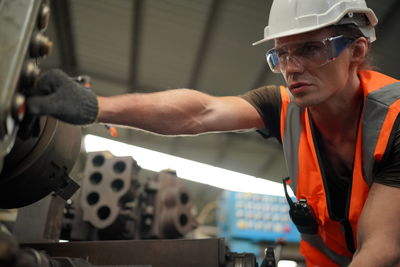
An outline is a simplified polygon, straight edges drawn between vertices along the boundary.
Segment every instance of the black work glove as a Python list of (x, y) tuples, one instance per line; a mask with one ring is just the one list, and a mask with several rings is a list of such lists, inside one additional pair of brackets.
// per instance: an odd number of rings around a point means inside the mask
[(61, 71), (62, 70), (54, 69), (43, 74), (38, 80), (35, 86), (35, 96), (30, 97), (27, 102), (28, 106), (28, 112), (34, 115), (49, 115), (65, 122), (77, 125), (82, 125), (94, 123), (96, 121), (99, 110), (97, 96), (90, 90), (84, 87)]

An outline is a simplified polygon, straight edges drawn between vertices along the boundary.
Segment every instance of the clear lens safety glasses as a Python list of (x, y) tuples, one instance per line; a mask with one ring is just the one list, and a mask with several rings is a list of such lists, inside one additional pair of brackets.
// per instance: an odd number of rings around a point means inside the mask
[(311, 69), (319, 67), (328, 63), (338, 57), (343, 50), (355, 41), (355, 38), (351, 38), (340, 35), (340, 36), (331, 37), (318, 41), (311, 41), (291, 44), (278, 48), (270, 49), (266, 54), (266, 58), (271, 71), (275, 73), (281, 73), (287, 66), (289, 59), (296, 60), (297, 64), (301, 64), (304, 68)]

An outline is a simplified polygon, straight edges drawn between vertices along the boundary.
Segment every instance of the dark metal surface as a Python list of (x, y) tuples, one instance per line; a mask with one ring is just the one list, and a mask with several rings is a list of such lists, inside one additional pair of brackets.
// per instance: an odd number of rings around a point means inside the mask
[(132, 28), (131, 51), (131, 57), (129, 74), (129, 83), (130, 91), (132, 92), (136, 91), (138, 86), (137, 80), (138, 74), (138, 69), (140, 58), (140, 43), (142, 35), (142, 29), (144, 9), (144, 0), (134, 0), (133, 8), (132, 13), (133, 13), (132, 20)]
[(228, 252), (226, 256), (227, 258), (227, 262), (226, 267), (258, 267), (254, 254), (248, 253), (236, 253)]
[[(43, 35), (43, 31), (46, 29), (50, 12), (47, 0), (3, 0), (0, 4), (0, 59), (1, 57), (0, 67), (0, 172), (8, 167), (4, 166), (4, 159), (12, 149), (16, 140), (18, 130), (21, 129), (21, 135), (28, 137), (32, 128), (27, 128), (21, 127), (21, 123), (29, 124), (36, 119), (31, 116), (26, 116), (25, 98), (33, 94), (33, 86), (40, 73), (40, 70), (37, 64), (38, 58), (47, 56), (50, 52), (52, 47), (52, 43), (48, 38)], [(4, 182), (7, 180), (4, 176), (0, 178), (2, 193), (6, 190)], [(20, 191), (9, 191), (16, 188), (10, 188), (7, 194), (16, 194)], [(3, 203), (4, 197), (0, 201), (0, 207)], [(6, 203), (7, 206), (15, 204)]]
[[(175, 171), (171, 170), (164, 170), (159, 173), (155, 181), (150, 181), (146, 186), (145, 194), (142, 198), (146, 197), (147, 198), (141, 206), (142, 210), (141, 215), (142, 215), (141, 222), (142, 237), (147, 238), (180, 238), (189, 232), (197, 226), (197, 224), (191, 210), (193, 206), (191, 196), (188, 190), (178, 178)], [(148, 231), (146, 231), (146, 226), (150, 226)]]
[(29, 139), (25, 141), (18, 139), (10, 154), (6, 157), (4, 169), (0, 176), (0, 208), (12, 208), (21, 207), (32, 203), (44, 197), (53, 191), (55, 191), (66, 198), (73, 192), (75, 183), (69, 178), (68, 173), (72, 168), (79, 154), (81, 138), (80, 128), (67, 124), (51, 118), (46, 118), (42, 120), (42, 128), (40, 136), (36, 139)]
[(17, 90), (17, 86), (20, 77), (20, 73), (24, 63), (32, 32), (35, 26), (35, 20), (41, 4), (41, 0), (3, 0), (0, 4), (0, 59), (0, 127), (0, 172), (2, 168), (4, 158), (13, 146), (18, 128), (15, 121), (11, 116), (12, 105), (14, 96)]
[(51, 265), (46, 255), (42, 253), (31, 248), (26, 248), (20, 249), (18, 242), (16, 241), (14, 237), (10, 235), (0, 231), (0, 266), (3, 267), (49, 267), (55, 265)]
[(68, 257), (88, 259), (91, 264), (112, 265), (125, 265), (134, 264), (151, 265), (154, 267), (218, 267), (225, 266), (227, 262), (225, 245), (223, 239), (201, 239), (197, 240), (156, 240), (134, 241), (112, 241), (90, 242), (77, 242), (46, 244), (25, 244), (24, 246), (32, 247), (37, 250), (44, 250), (50, 257)]
[(42, 0), (4, 0), (1, 2), (0, 15), (0, 53), (1, 57), (0, 66), (0, 73), (2, 74), (0, 77), (0, 114), (6, 113), (10, 107), (12, 98), (15, 92), (19, 78), (20, 71), (22, 67), (25, 56), (30, 40), (32, 32), (35, 26), (36, 17)]
[(51, 0), (50, 4), (54, 18), (55, 25), (56, 29), (56, 37), (58, 42), (59, 48), (60, 57), (63, 68), (69, 75), (76, 76), (78, 73), (78, 66), (77, 55), (75, 46), (74, 35), (71, 22), (71, 18), (70, 1), (66, 0)]
[(13, 228), (13, 233), (19, 242), (27, 243), (28, 242), (54, 242), (58, 241), (60, 236), (63, 216), (63, 211), (65, 203), (65, 200), (58, 196), (51, 194), (35, 203), (19, 209), (18, 210), (17, 218)]
[(21, 249), (18, 243), (14, 237), (6, 233), (0, 232), (0, 267), (101, 267), (153, 267), (150, 265), (93, 265), (85, 259), (81, 258), (61, 257), (49, 257), (45, 252), (36, 250), (30, 247), (25, 247)]
[(222, 6), (223, 0), (213, 0), (211, 4), (206, 22), (204, 29), (203, 35), (201, 40), (196, 54), (196, 58), (189, 79), (187, 88), (193, 88), (193, 89), (197, 88), (199, 79), (201, 76), (201, 72), (204, 67), (206, 55), (210, 45), (210, 41), (215, 31), (215, 25), (219, 15), (221, 6)]

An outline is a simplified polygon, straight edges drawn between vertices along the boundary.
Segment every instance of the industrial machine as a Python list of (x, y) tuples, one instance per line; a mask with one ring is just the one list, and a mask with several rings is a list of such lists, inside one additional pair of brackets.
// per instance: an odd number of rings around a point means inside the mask
[[(37, 267), (129, 266), (170, 267), (183, 266), (234, 267), (241, 266), (252, 267), (257, 265), (254, 254), (233, 253), (228, 250), (223, 239), (180, 239), (197, 225), (191, 212), (192, 204), (189, 191), (179, 182), (173, 170), (165, 170), (141, 183), (137, 180), (137, 173), (140, 168), (132, 158), (117, 158), (104, 152), (88, 155), (80, 194), (74, 194), (80, 186), (69, 175), (79, 154), (81, 138), (80, 128), (46, 117), (34, 117), (26, 112), (26, 99), (37, 94), (34, 85), (40, 74), (38, 62), (52, 51), (52, 43), (44, 34), (49, 22), (50, 9), (48, 0), (0, 0), (0, 190), (0, 209), (18, 208), (18, 217), (14, 225), (12, 234), (0, 230), (0, 266), (15, 267)], [(82, 242), (59, 243), (60, 237)]]
[(190, 193), (177, 176), (173, 170), (165, 170), (139, 181), (139, 175), (140, 167), (132, 157), (116, 157), (108, 152), (94, 152), (88, 153), (83, 174), (82, 188), (78, 194), (66, 205), (63, 224), (62, 239), (73, 240), (129, 240), (181, 238), (194, 229), (197, 225), (192, 209), (193, 205)]
[(41, 71), (36, 62), (50, 53), (53, 43), (43, 34), (49, 22), (50, 11), (48, 1), (2, 0), (0, 4), (0, 53), (1, 57), (0, 66), (0, 117), (0, 208), (18, 208), (36, 202), (50, 193), (55, 192), (66, 200), (78, 189), (77, 185), (68, 175), (79, 153), (81, 136), (79, 128), (61, 122), (47, 117), (40, 118), (32, 116), (26, 113), (26, 98), (35, 95), (34, 84)]
[[(84, 267), (89, 266), (165, 266), (250, 266), (257, 266), (255, 255), (248, 253), (232, 253), (226, 248), (225, 240), (221, 238), (205, 239), (180, 239), (197, 225), (192, 210), (191, 195), (172, 170), (165, 170), (140, 181), (138, 173), (141, 167), (130, 157), (116, 157), (107, 152), (88, 153), (84, 170), (81, 190), (65, 203), (59, 196), (52, 194), (33, 204), (19, 209), (13, 233), (21, 244), (21, 248), (13, 236), (0, 233), (0, 266), (38, 266), (42, 267), (53, 266)], [(67, 243), (56, 242), (60, 237), (71, 241)]]

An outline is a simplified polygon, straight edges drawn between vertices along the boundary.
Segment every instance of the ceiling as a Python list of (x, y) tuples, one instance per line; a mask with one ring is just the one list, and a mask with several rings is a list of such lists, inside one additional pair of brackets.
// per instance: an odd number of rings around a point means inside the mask
[[(57, 67), (64, 70), (71, 75), (88, 74), (93, 78), (93, 90), (99, 95), (107, 96), (125, 93), (158, 91), (176, 88), (191, 88), (214, 95), (238, 95), (264, 84), (283, 84), (280, 75), (273, 74), (267, 69), (264, 54), (270, 44), (253, 47), (251, 43), (262, 38), (263, 29), (267, 22), (271, 0), (104, 0), (51, 0), (52, 18), (47, 33), (55, 43), (52, 55), (40, 63), (42, 70)], [(285, 165), (280, 146), (274, 139), (265, 140), (256, 133), (235, 133), (209, 134), (192, 137), (163, 137), (125, 128), (120, 130), (118, 140), (252, 175), (277, 181), (286, 174)], [(377, 1), (367, 0), (367, 4), (374, 10), (380, 21), (377, 30), (377, 40), (373, 45), (374, 61), (379, 70), (400, 79), (399, 63), (400, 57), (397, 49), (400, 38), (400, 20), (396, 14), (400, 14), (400, 0), (387, 0)], [(103, 126), (96, 125), (84, 128), (85, 133), (93, 133), (107, 137), (107, 133)]]

